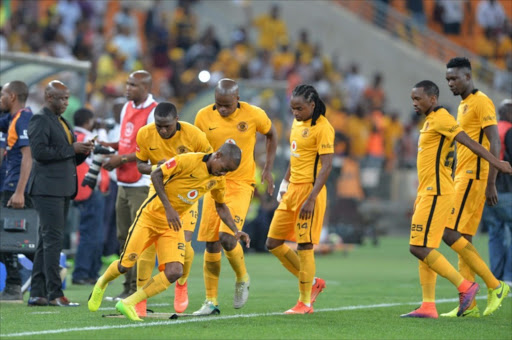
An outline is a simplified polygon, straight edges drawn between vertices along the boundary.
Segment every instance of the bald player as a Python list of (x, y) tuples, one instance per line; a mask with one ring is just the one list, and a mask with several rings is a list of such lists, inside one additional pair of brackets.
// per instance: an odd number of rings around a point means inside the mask
[[(179, 121), (179, 117), (176, 107), (171, 102), (160, 102), (155, 109), (155, 122), (142, 127), (137, 134), (137, 143), (136, 154), (138, 170), (143, 174), (148, 174), (170, 158), (180, 154), (191, 152), (200, 152), (209, 153), (213, 151), (204, 133), (195, 126), (186, 122)], [(192, 236), (196, 225), (198, 214), (198, 203), (196, 202), (183, 216), (182, 223), (185, 235), (185, 256), (183, 274), (178, 280), (175, 287), (174, 308), (176, 312), (181, 313), (185, 311), (188, 305), (188, 294), (187, 281), (194, 256), (194, 250), (191, 244)], [(137, 284), (138, 290), (145, 286), (151, 277), (155, 262), (156, 248), (152, 244), (141, 255), (137, 263)], [(137, 315), (146, 316), (146, 300), (142, 300), (136, 307)]]
[[(150, 92), (152, 84), (152, 78), (150, 73), (144, 70), (139, 70), (130, 74), (126, 83), (126, 97), (128, 101), (124, 106), (121, 112), (120, 123), (120, 140), (115, 143), (102, 143), (118, 150), (118, 154), (111, 156), (103, 166), (109, 171), (116, 169), (118, 192), (116, 202), (116, 212), (117, 234), (121, 249), (123, 249), (129, 229), (135, 218), (136, 213), (142, 203), (146, 199), (149, 189), (150, 180), (149, 175), (142, 174), (138, 171), (136, 159), (136, 137), (139, 129), (146, 125), (154, 122), (154, 110), (157, 104)], [(135, 266), (130, 272), (126, 274), (123, 290), (116, 298), (116, 300), (122, 299), (137, 291), (137, 272)]]
[[(198, 112), (195, 121), (195, 125), (204, 132), (214, 150), (218, 149), (225, 143), (237, 144), (242, 151), (242, 158), (241, 163), (237, 170), (230, 173), (226, 176), (226, 203), (237, 226), (241, 231), (253, 195), (255, 179), (255, 169), (254, 152), (257, 132), (266, 136), (266, 161), (262, 174), (262, 181), (266, 181), (268, 193), (272, 196), (274, 188), (274, 182), (271, 174), (277, 145), (277, 134), (269, 118), (263, 110), (246, 102), (239, 101), (239, 86), (233, 79), (221, 79), (218, 83), (215, 90), (215, 103), (207, 106)], [(193, 314), (206, 315), (218, 312), (218, 283), (221, 266), (221, 252), (222, 248), (236, 275), (235, 291), (233, 304), (235, 308), (242, 308), (247, 301), (249, 294), (250, 279), (246, 269), (243, 251), (230, 228), (222, 222), (216, 211), (213, 196), (207, 193), (204, 198), (201, 219), (198, 235), (198, 241), (206, 242), (203, 270), (206, 293), (206, 299), (201, 308)]]
[(33, 266), (31, 290), (28, 306), (78, 306), (78, 304), (70, 302), (63, 294), (59, 267), (60, 253), (62, 249), (64, 231), (70, 202), (77, 193), (77, 180), (76, 167), (84, 161), (89, 153), (93, 150), (94, 145), (93, 141), (76, 142), (70, 124), (61, 116), (68, 106), (69, 90), (62, 82), (55, 80), (49, 83), (45, 90), (45, 101), (44, 106), (40, 113), (32, 116), (28, 128), (28, 135), (33, 161), (31, 176), (28, 185), (28, 192), (32, 197), (34, 205), (40, 218), (39, 235)]
[(108, 283), (127, 271), (130, 267), (134, 266), (140, 253), (149, 246), (155, 244), (158, 256), (160, 273), (155, 276), (141, 289), (134, 294), (116, 303), (116, 309), (132, 321), (141, 321), (134, 308), (137, 303), (164, 291), (182, 275), (185, 249), (185, 239), (182, 223), (183, 217), (205, 192), (210, 192), (214, 200), (217, 213), (232, 232), (236, 241), (243, 240), (249, 247), (250, 239), (246, 233), (238, 229), (225, 203), (226, 174), (237, 169), (241, 162), (241, 151), (236, 145), (226, 144), (213, 154), (199, 153), (188, 153), (175, 156), (151, 172), (152, 185), (148, 196), (139, 210), (135, 221), (130, 230), (128, 238), (119, 260), (113, 262), (102, 276), (98, 280), (89, 299), (88, 306), (90, 311), (97, 311), (101, 304), (103, 295)]

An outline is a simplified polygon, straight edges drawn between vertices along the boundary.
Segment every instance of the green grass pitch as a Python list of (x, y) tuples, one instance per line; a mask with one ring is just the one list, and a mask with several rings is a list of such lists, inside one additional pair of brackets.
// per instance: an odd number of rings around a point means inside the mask
[[(223, 258), (219, 292), (220, 316), (171, 320), (148, 319), (138, 324), (121, 318), (102, 318), (102, 314), (114, 313), (114, 302), (104, 301), (100, 311), (92, 313), (87, 310), (87, 298), (92, 287), (68, 285), (65, 294), (82, 305), (77, 308), (38, 307), (29, 308), (24, 304), (0, 304), (0, 339), (7, 339), (182, 339), (227, 339), (427, 339), (512, 339), (512, 298), (507, 298), (500, 309), (490, 317), (428, 320), (416, 319), (401, 319), (399, 315), (410, 311), (418, 306), (421, 300), (421, 291), (418, 280), (417, 261), (408, 253), (408, 239), (404, 237), (383, 237), (378, 248), (370, 245), (357, 247), (346, 255), (337, 253), (316, 257), (317, 275), (327, 280), (327, 288), (316, 300), (314, 314), (289, 316), (280, 314), (295, 304), (298, 297), (297, 282), (271, 254), (250, 254), (246, 256), (247, 267), (251, 276), (250, 298), (245, 307), (239, 310), (233, 309), (234, 275), (227, 260)], [(189, 281), (189, 313), (198, 309), (204, 300), (204, 288), (202, 278), (202, 254), (197, 252)], [(439, 313), (447, 312), (456, 306), (457, 290), (444, 278), (438, 278), (437, 295)], [(147, 306), (157, 312), (173, 312), (174, 285), (169, 290), (150, 300)], [(487, 261), (487, 236), (478, 235), (476, 239), (476, 247)], [(108, 286), (106, 297), (120, 293), (121, 277)], [(486, 289), (482, 281), (478, 280), (482, 287), (477, 301), (482, 312), (486, 303)], [(454, 252), (443, 245), (441, 250), (455, 266), (457, 262)]]

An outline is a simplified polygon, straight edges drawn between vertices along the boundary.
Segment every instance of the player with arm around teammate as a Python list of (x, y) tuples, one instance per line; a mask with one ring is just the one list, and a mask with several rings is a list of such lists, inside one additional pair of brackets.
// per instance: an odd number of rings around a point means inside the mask
[(437, 273), (450, 281), (459, 291), (459, 303), (458, 316), (462, 315), (470, 306), (479, 290), (479, 284), (467, 280), (451, 265), (441, 253), (436, 250), (439, 246), (450, 214), (453, 208), (455, 193), (454, 184), (451, 176), (455, 141), (467, 146), (471, 151), (486, 159), (501, 172), (512, 173), (512, 169), (509, 163), (500, 161), (479, 144), (472, 140), (462, 129), (454, 118), (449, 114), (447, 110), (437, 104), (439, 94), (439, 90), (436, 84), (426, 79), (416, 84), (412, 90), (411, 96), (416, 113), (426, 115), (426, 120), (420, 132), (417, 161), (418, 177), (419, 181), (418, 192), (411, 224), (410, 243), (410, 252), (419, 259), (419, 273), (423, 296), (423, 303), (419, 308), (401, 317), (437, 318), (438, 314), (435, 305), (435, 288)]
[[(326, 206), (326, 189), (325, 184), (331, 170), (334, 151), (334, 129), (325, 117), (325, 106), (314, 87), (310, 85), (299, 85), (293, 91), (290, 104), (294, 119), (290, 136), (290, 164), (280, 187), (278, 199), (280, 203), (275, 213), (271, 223), (266, 244), (269, 251), (279, 259), (283, 266), (299, 280), (299, 299), (296, 305), (284, 313), (289, 314), (306, 314), (313, 313), (313, 305), (317, 296), (325, 287), (325, 281), (319, 278), (315, 278), (315, 263), (313, 246), (319, 242)], [(298, 242), (297, 253), (284, 244), (285, 240), (289, 240)]]
[(109, 283), (135, 265), (138, 257), (149, 245), (155, 244), (159, 262), (160, 273), (155, 276), (141, 289), (116, 304), (116, 309), (129, 319), (135, 321), (141, 321), (134, 308), (136, 304), (143, 300), (156, 295), (164, 291), (175, 281), (182, 276), (185, 253), (185, 238), (181, 222), (183, 214), (187, 212), (194, 203), (207, 192), (211, 191), (220, 217), (232, 231), (236, 240), (244, 240), (249, 247), (250, 240), (249, 236), (237, 228), (227, 207), (224, 202), (225, 180), (224, 176), (229, 172), (238, 168), (241, 157), (241, 151), (236, 145), (226, 144), (213, 154), (197, 153), (189, 153), (175, 156), (167, 161), (151, 173), (152, 183), (148, 197), (144, 202), (138, 212), (134, 223), (129, 230), (127, 242), (121, 254), (120, 259), (112, 263), (105, 272), (98, 280), (89, 298), (88, 307), (90, 311), (97, 311), (101, 304), (104, 293)]
[[(490, 315), (500, 306), (502, 301), (510, 291), (510, 287), (495, 277), (472, 244), (472, 237), (476, 235), (486, 201), (489, 206), (495, 205), (498, 200), (496, 185), (497, 170), (484, 160), (481, 155), (475, 153), (464, 145), (457, 145), (457, 165), (455, 173), (455, 192), (454, 207), (443, 235), (443, 241), (458, 253), (459, 262), (458, 267), (459, 271), (463, 277), (471, 281), (475, 281), (475, 274), (481, 277), (487, 286), (488, 296), (487, 306), (483, 313), (484, 316)], [(462, 97), (458, 109), (457, 120), (461, 127), (474, 142), (480, 144), (497, 158), (499, 158), (501, 144), (499, 138), (495, 108), (492, 100), (481, 91), (475, 88), (472, 78), (470, 61), (466, 58), (456, 57), (447, 62), (446, 79), (453, 95)], [(480, 313), (475, 300), (463, 316), (479, 317)], [(449, 312), (440, 315), (444, 317), (457, 317), (457, 307)]]

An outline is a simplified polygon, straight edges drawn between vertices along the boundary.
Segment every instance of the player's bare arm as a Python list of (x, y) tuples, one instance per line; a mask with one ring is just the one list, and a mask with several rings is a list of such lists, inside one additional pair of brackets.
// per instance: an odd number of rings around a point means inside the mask
[(333, 154), (324, 154), (319, 156), (322, 164), (321, 169), (318, 174), (314, 185), (312, 190), (310, 194), (303, 205), (301, 209), (299, 217), (302, 219), (308, 219), (312, 217), (316, 198), (323, 187), (327, 181), (329, 175), (332, 167)]
[(160, 166), (164, 163), (165, 163), (166, 159), (164, 159), (160, 160), (157, 164), (152, 164), (147, 162), (149, 161), (144, 161), (136, 157), (137, 167), (138, 171), (142, 174), (151, 174), (151, 172)]
[(181, 223), (180, 216), (172, 206), (166, 194), (163, 181), (163, 171), (158, 167), (155, 171), (151, 172), (151, 180), (157, 194), (161, 201), (166, 213), (166, 218), (168, 222), (169, 227), (178, 232), (181, 228)]
[(266, 162), (262, 172), (262, 184), (265, 180), (267, 183), (267, 190), (268, 194), (272, 196), (275, 187), (274, 182), (272, 175), (273, 164), (275, 159), (276, 152), (277, 146), (277, 132), (274, 126), (272, 125), (269, 131), (266, 135)]
[(508, 174), (512, 174), (512, 169), (511, 164), (505, 161), (501, 161), (492, 154), (481, 145), (473, 140), (463, 131), (462, 131), (455, 136), (455, 140), (469, 148), (472, 152), (488, 161), (489, 163), (499, 171)]
[[(486, 193), (486, 198), (488, 206), (495, 206), (498, 202), (498, 196), (495, 183), (497, 175), (497, 169), (493, 167), (489, 167), (489, 173), (487, 182)], [(497, 125), (491, 125), (484, 128), (484, 132), (486, 136), (490, 142), (490, 153), (499, 159), (499, 157), (501, 146), (498, 132)]]
[(234, 233), (236, 240), (241, 240), (245, 242), (247, 248), (250, 248), (250, 238), (248, 234), (242, 231), (238, 230), (229, 210), (226, 204), (222, 203), (215, 202), (216, 209), (218, 214), (221, 219), (230, 229)]
[(27, 182), (29, 178), (32, 165), (32, 156), (30, 146), (25, 147), (21, 148), (22, 157), (20, 173), (20, 176), (14, 193), (6, 205), (16, 209), (21, 209), (25, 207), (25, 199), (24, 194)]

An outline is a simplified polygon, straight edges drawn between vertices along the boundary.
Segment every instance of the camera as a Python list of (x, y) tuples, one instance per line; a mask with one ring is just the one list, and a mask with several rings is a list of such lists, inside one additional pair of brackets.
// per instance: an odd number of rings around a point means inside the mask
[(100, 171), (105, 155), (113, 154), (117, 151), (110, 147), (105, 147), (99, 144), (96, 144), (93, 153), (92, 163), (81, 184), (83, 186), (88, 186), (92, 189), (94, 189), (96, 185), (97, 181), (98, 175)]

